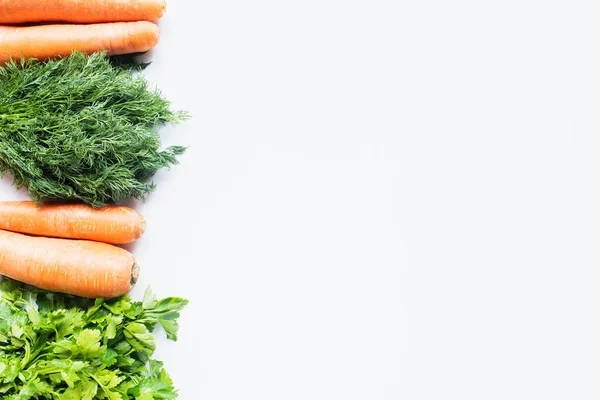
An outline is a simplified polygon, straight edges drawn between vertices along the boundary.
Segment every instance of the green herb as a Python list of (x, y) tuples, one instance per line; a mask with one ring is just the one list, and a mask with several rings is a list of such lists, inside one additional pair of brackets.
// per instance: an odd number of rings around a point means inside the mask
[(69, 57), (46, 62), (30, 60), (19, 63), (13, 62), (0, 69), (0, 176), (11, 172), (16, 188), (26, 187), (33, 199), (39, 202), (48, 199), (79, 200), (97, 207), (132, 198), (142, 199), (155, 188), (150, 179), (158, 169), (177, 163), (176, 157), (184, 152), (185, 147), (173, 146), (161, 151), (158, 127), (165, 123), (176, 123), (187, 117), (185, 113), (171, 111), (169, 102), (157, 91), (150, 89), (146, 80), (132, 69), (112, 65), (109, 59), (100, 54), (88, 56), (81, 53), (75, 53)]
[(141, 400), (164, 399), (175, 399), (177, 395), (171, 379), (164, 369), (162, 362), (150, 359), (155, 349), (153, 330), (156, 324), (161, 324), (170, 339), (177, 340), (179, 311), (188, 303), (185, 299), (169, 298), (157, 301), (152, 292), (147, 289), (143, 302), (133, 302), (127, 297), (111, 300), (90, 300), (38, 290), (27, 290), (18, 282), (4, 278), (0, 284), (0, 288), (3, 292), (0, 302), (0, 397), (5, 400), (49, 399), (76, 400), (108, 399), (113, 400), (130, 399)]

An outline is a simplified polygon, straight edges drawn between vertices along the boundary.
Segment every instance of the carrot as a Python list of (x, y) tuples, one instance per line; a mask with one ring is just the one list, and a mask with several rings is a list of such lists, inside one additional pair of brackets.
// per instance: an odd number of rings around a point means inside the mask
[(150, 22), (139, 21), (141, 22), (126, 22), (84, 25), (47, 25), (20, 27), (0, 26), (0, 64), (4, 64), (11, 59), (30, 58), (45, 59), (69, 55), (76, 50), (89, 54), (102, 51), (106, 51), (108, 55), (116, 55), (141, 52), (145, 52), (153, 47), (158, 43), (160, 34), (158, 26)]
[(1, 0), (0, 5), (0, 24), (19, 24), (31, 22), (56, 22), (93, 23), (103, 22), (150, 21), (156, 20), (164, 15), (166, 8), (165, 0), (41, 0)]
[(123, 244), (132, 242), (141, 237), (146, 230), (146, 223), (143, 216), (131, 208), (119, 206), (108, 206), (98, 209), (82, 204), (48, 204), (38, 207), (35, 202), (25, 201), (9, 201), (0, 203), (0, 229), (34, 235), (76, 239), (84, 239), (115, 244)]
[(13, 279), (47, 290), (91, 298), (104, 297), (109, 298), (121, 296), (129, 292), (137, 280), (139, 272), (139, 268), (131, 254), (122, 248), (103, 243), (88, 241), (35, 237), (0, 230), (0, 273)]

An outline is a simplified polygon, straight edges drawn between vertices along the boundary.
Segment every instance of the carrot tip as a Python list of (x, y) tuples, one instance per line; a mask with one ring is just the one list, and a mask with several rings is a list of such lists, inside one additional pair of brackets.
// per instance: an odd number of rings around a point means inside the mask
[(140, 268), (138, 264), (136, 263), (135, 262), (132, 266), (131, 275), (131, 283), (132, 287), (137, 281), (139, 277), (139, 272)]

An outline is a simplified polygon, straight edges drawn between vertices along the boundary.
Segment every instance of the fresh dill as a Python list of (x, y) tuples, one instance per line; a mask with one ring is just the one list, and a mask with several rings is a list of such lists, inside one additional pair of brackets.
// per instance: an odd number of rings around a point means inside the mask
[(185, 112), (171, 110), (171, 105), (158, 90), (152, 89), (144, 78), (135, 73), (133, 69), (116, 67), (102, 54), (87, 55), (74, 52), (71, 56), (46, 62), (31, 60), (10, 63), (0, 69), (0, 175), (10, 173), (17, 188), (26, 187), (33, 200), (40, 202), (49, 199), (82, 201), (96, 207), (132, 198), (143, 199), (155, 188), (151, 178), (157, 170), (177, 163), (176, 157), (184, 152), (184, 146), (172, 146), (162, 151), (158, 129), (164, 123), (178, 123), (187, 117)]

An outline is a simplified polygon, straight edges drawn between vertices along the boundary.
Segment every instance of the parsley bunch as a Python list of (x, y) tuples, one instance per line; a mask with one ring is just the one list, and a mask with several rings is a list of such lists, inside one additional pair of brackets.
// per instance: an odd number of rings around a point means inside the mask
[(151, 89), (144, 78), (134, 73), (135, 69), (112, 65), (108, 58), (99, 53), (89, 56), (82, 53), (75, 53), (68, 57), (44, 62), (29, 60), (18, 63), (13, 61), (0, 69), (0, 175), (11, 172), (16, 188), (26, 187), (31, 197), (38, 202), (47, 199), (80, 200), (96, 207), (133, 198), (142, 199), (155, 188), (150, 179), (158, 169), (178, 163), (176, 157), (184, 152), (185, 147), (173, 146), (161, 151), (157, 126), (166, 123), (176, 123), (187, 117), (186, 113), (171, 111), (169, 102), (156, 90)]
[(175, 399), (177, 395), (172, 382), (161, 362), (151, 359), (155, 347), (153, 331), (156, 324), (162, 325), (169, 339), (177, 340), (179, 312), (188, 302), (180, 298), (168, 298), (158, 301), (148, 288), (142, 302), (133, 302), (127, 297), (111, 300), (98, 299), (94, 301), (35, 289), (25, 289), (21, 283), (3, 277), (0, 288), (3, 292), (0, 302), (0, 397), (5, 400), (49, 399), (76, 400), (108, 399), (112, 400), (133, 399), (138, 400)]

